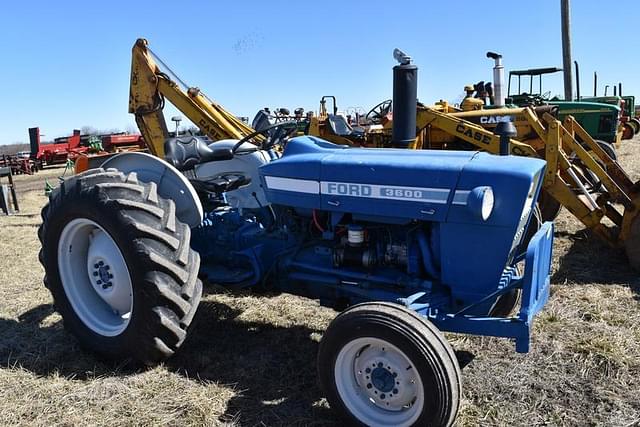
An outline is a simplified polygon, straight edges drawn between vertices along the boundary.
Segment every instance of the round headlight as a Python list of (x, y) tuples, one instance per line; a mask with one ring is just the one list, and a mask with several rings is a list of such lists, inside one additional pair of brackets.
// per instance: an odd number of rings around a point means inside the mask
[(481, 213), (482, 219), (486, 221), (488, 219), (492, 212), (494, 204), (494, 197), (492, 189), (488, 186), (483, 193), (481, 209)]
[(478, 215), (482, 220), (486, 221), (491, 215), (494, 205), (494, 195), (491, 187), (485, 186), (474, 188), (469, 194), (467, 200), (467, 206), (473, 214)]

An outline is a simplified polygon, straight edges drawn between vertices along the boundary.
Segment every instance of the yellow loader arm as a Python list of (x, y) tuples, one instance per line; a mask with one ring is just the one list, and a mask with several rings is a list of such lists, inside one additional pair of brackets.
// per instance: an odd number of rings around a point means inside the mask
[[(479, 125), (470, 122), (456, 116), (457, 115), (442, 112), (432, 108), (421, 106), (417, 109), (416, 128), (428, 133), (435, 130), (442, 131), (449, 135), (454, 136), (462, 140), (470, 143), (476, 146), (480, 149), (492, 153), (499, 153), (500, 149), (500, 137)], [(538, 157), (537, 153), (531, 145), (520, 142), (515, 139), (510, 139), (510, 151), (514, 154), (534, 157)], [(422, 138), (417, 138), (415, 148), (421, 149), (424, 142)]]
[(165, 98), (170, 102), (214, 141), (222, 139), (239, 139), (253, 132), (252, 128), (216, 103), (208, 99), (197, 87), (183, 88), (159, 68), (149, 47), (146, 39), (138, 39), (132, 49), (132, 56), (129, 103), (129, 112), (135, 115), (136, 123), (149, 149), (155, 156), (164, 157), (164, 142), (169, 136), (166, 123), (162, 112)]
[[(542, 188), (603, 240), (615, 247), (625, 246), (630, 247), (640, 240), (640, 233), (635, 230), (640, 227), (634, 224), (640, 213), (640, 187), (631, 180), (617, 162), (613, 160), (570, 115), (563, 124), (548, 113), (543, 114), (544, 124), (530, 108), (511, 110), (511, 114), (521, 116), (538, 137), (524, 143), (510, 138), (509, 151), (513, 155), (542, 158), (548, 162)], [(479, 125), (463, 120), (470, 115), (463, 113), (449, 114), (431, 108), (420, 106), (417, 112), (417, 128), (421, 130), (414, 148), (421, 149), (425, 141), (430, 141), (433, 133), (441, 132), (467, 142), (481, 150), (496, 154), (500, 153), (500, 137)], [(590, 195), (581, 184), (584, 180), (584, 167), (597, 177), (606, 191), (599, 195)], [(569, 152), (582, 162), (583, 168), (576, 168), (570, 159)], [(629, 256), (635, 268), (640, 269), (640, 256)], [(601, 221), (606, 217), (613, 223), (613, 228)], [(493, 115), (501, 115), (500, 110)]]

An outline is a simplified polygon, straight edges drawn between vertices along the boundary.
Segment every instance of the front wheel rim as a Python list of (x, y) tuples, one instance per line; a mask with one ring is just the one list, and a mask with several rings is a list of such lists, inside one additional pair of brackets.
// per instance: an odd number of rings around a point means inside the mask
[(133, 311), (133, 288), (130, 274), (123, 255), (115, 241), (106, 230), (95, 222), (85, 218), (76, 218), (65, 225), (61, 233), (58, 245), (58, 269), (65, 294), (76, 315), (87, 328), (100, 335), (110, 337), (119, 335), (127, 328)]
[(424, 407), (424, 390), (422, 380), (416, 366), (406, 354), (397, 347), (382, 339), (370, 337), (363, 337), (352, 340), (341, 349), (336, 359), (334, 370), (334, 375), (337, 391), (344, 405), (353, 416), (366, 425), (381, 425), (408, 426), (414, 424), (420, 416)]

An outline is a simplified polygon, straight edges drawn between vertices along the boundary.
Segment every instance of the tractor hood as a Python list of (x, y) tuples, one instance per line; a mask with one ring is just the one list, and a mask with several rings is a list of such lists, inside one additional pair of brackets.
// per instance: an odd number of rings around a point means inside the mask
[(605, 103), (597, 102), (571, 101), (549, 101), (550, 105), (558, 106), (560, 114), (578, 114), (593, 113), (598, 114), (610, 112), (618, 113), (622, 110), (618, 106)]
[(299, 137), (291, 140), (287, 146), (282, 157), (260, 168), (268, 198), (272, 203), (298, 207), (338, 211), (387, 217), (444, 219), (448, 211), (449, 202), (463, 168), (474, 156), (475, 152), (431, 152), (400, 149), (381, 149), (355, 148), (329, 143), (316, 137)]
[(260, 171), (263, 187), (270, 202), (291, 207), (346, 212), (359, 216), (375, 216), (379, 221), (383, 218), (445, 222), (486, 223), (467, 201), (475, 188), (492, 187), (496, 206), (501, 205), (504, 209), (489, 218), (489, 222), (495, 225), (515, 225), (534, 178), (544, 167), (544, 161), (510, 156), (500, 157), (478, 152), (460, 151), (354, 148), (333, 144), (315, 137), (304, 136), (292, 139), (288, 144), (281, 158), (261, 167)]

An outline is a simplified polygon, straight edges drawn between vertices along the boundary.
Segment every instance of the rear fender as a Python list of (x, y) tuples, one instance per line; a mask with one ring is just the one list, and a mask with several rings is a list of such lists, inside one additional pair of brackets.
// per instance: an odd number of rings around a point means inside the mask
[(124, 152), (111, 157), (102, 163), (101, 168), (114, 168), (124, 173), (136, 172), (139, 181), (156, 183), (158, 193), (161, 197), (173, 200), (176, 206), (176, 215), (179, 220), (193, 228), (201, 224), (203, 217), (203, 208), (200, 200), (194, 188), (185, 176), (174, 167), (165, 161), (148, 153), (136, 152)]

